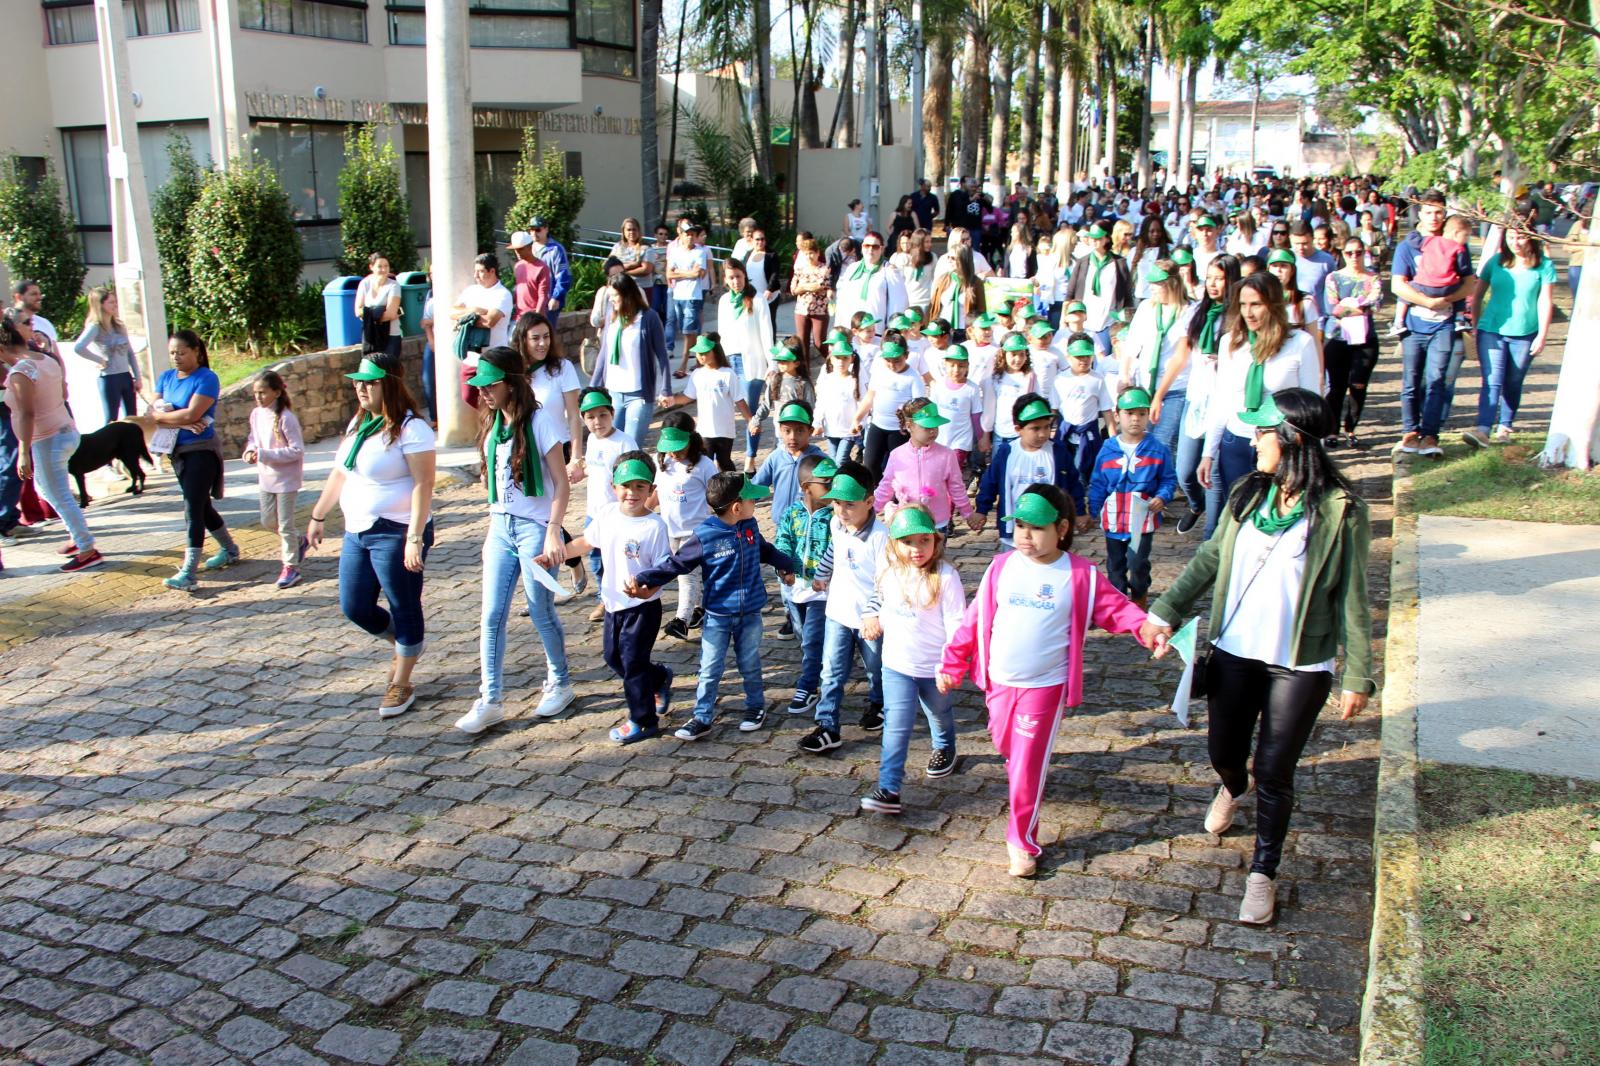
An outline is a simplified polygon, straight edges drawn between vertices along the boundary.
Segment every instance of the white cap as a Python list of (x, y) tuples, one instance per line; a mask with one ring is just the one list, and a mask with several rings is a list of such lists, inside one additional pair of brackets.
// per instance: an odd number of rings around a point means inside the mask
[(509, 243), (510, 249), (518, 249), (531, 246), (534, 243), (531, 234), (525, 231), (517, 231), (511, 234)]

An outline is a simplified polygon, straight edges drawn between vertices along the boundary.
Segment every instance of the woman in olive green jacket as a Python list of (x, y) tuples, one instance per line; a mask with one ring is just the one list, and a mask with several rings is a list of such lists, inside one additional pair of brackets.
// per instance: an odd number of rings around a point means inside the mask
[(1213, 613), (1208, 627), (1213, 647), (1207, 678), (1209, 755), (1222, 784), (1206, 816), (1206, 830), (1219, 835), (1231, 825), (1240, 797), (1250, 789), (1249, 757), (1255, 739), (1253, 774), (1257, 791), (1257, 837), (1239, 921), (1262, 925), (1274, 916), (1276, 875), (1293, 804), (1295, 767), (1333, 685), (1336, 652), (1344, 644), (1341, 708), (1345, 720), (1363, 711), (1373, 690), (1366, 574), (1370, 540), (1367, 507), (1335, 467), (1320, 443), (1337, 429), (1322, 396), (1296, 388), (1279, 391), (1239, 417), (1255, 428), (1256, 470), (1236, 484), (1217, 528), (1167, 593), (1151, 607), (1142, 637), (1159, 644), (1208, 591)]

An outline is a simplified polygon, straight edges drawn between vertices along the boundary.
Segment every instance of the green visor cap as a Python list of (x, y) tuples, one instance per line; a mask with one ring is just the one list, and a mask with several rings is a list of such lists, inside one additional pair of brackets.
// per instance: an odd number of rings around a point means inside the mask
[(1037, 338), (1041, 338), (1052, 335), (1055, 331), (1049, 324), (1048, 321), (1037, 321), (1030, 327), (1028, 332), (1030, 337)]
[(1145, 390), (1141, 388), (1129, 388), (1122, 392), (1117, 401), (1117, 409), (1122, 410), (1128, 410), (1147, 409), (1151, 407), (1152, 401), (1151, 395)]
[(1267, 262), (1268, 266), (1280, 263), (1287, 263), (1292, 265), (1296, 263), (1296, 257), (1291, 251), (1279, 248), (1271, 251), (1267, 258)]
[(746, 477), (738, 498), (742, 500), (762, 500), (771, 496), (773, 491), (771, 487), (755, 483)]
[(1096, 355), (1096, 347), (1091, 340), (1080, 339), (1069, 343), (1067, 353), (1069, 357), (1092, 358)]
[(690, 350), (695, 354), (707, 353), (715, 350), (716, 346), (716, 342), (712, 340), (707, 336), (702, 334), (697, 340)]
[(904, 331), (911, 329), (917, 322), (901, 314), (897, 314), (890, 319), (888, 323), (888, 328), (893, 330)]
[(898, 539), (921, 534), (934, 534), (938, 532), (930, 515), (921, 507), (907, 507), (898, 511), (890, 525), (889, 534), (891, 538)]
[(1033, 421), (1054, 417), (1054, 412), (1043, 399), (1030, 402), (1014, 419), (1015, 424), (1019, 426)]
[(965, 347), (960, 344), (955, 344), (944, 352), (944, 357), (946, 361), (969, 362), (969, 355)]
[(596, 409), (605, 408), (609, 409), (614, 407), (614, 401), (604, 392), (596, 390), (584, 392), (580, 404), (580, 414)]
[(933, 337), (941, 336), (945, 335), (947, 331), (940, 321), (935, 320), (922, 328), (921, 332), (924, 336)]
[(869, 494), (867, 489), (855, 478), (851, 474), (836, 474), (832, 480), (831, 487), (823, 498), (848, 502), (857, 502), (867, 499)]
[[(386, 371), (370, 359), (363, 358), (357, 371), (347, 374), (346, 378), (357, 381), (376, 381), (381, 380), (388, 376)], [(494, 380), (501, 380), (497, 376)]]
[(807, 483), (814, 482), (827, 482), (834, 478), (838, 471), (837, 466), (832, 459), (823, 458), (822, 462), (818, 462), (809, 475), (802, 480)]
[(801, 405), (794, 403), (790, 403), (781, 408), (778, 418), (778, 423), (802, 423), (808, 425), (812, 424), (812, 415)]
[(911, 421), (921, 427), (937, 429), (942, 426), (949, 424), (950, 420), (939, 412), (936, 405), (930, 404), (921, 408), (912, 415)]
[(778, 362), (791, 362), (799, 360), (796, 351), (786, 345), (773, 345), (768, 351), (773, 361)]
[(1031, 302), (1020, 302), (1020, 306), (1016, 307), (1012, 316), (1025, 321), (1037, 317), (1037, 313), (1034, 308)]
[(1186, 248), (1179, 248), (1174, 250), (1171, 256), (1172, 261), (1175, 265), (1182, 266), (1194, 264), (1194, 257), (1192, 252)]
[(1145, 275), (1145, 281), (1153, 284), (1167, 281), (1171, 275), (1165, 270), (1158, 267), (1152, 267)]
[(845, 357), (852, 357), (857, 354), (851, 344), (848, 341), (843, 340), (834, 342), (829, 345), (829, 354), (832, 356)]
[(976, 327), (986, 329), (991, 329), (998, 324), (998, 317), (991, 312), (986, 311), (972, 319), (970, 325)]
[(1197, 228), (1217, 228), (1217, 222), (1208, 215), (1204, 215), (1193, 224)]
[(1021, 333), (1013, 332), (1008, 334), (1002, 344), (1002, 349), (1007, 352), (1021, 351), (1025, 351), (1028, 347), (1026, 339)]
[[(507, 376), (505, 371), (486, 360), (480, 359), (474, 375), (468, 379), (467, 384), (476, 387), (485, 387), (503, 381)], [(379, 375), (383, 377), (383, 371), (379, 370)]]
[(894, 342), (890, 342), (883, 345), (881, 351), (881, 357), (885, 360), (893, 360), (907, 357), (907, 350), (904, 345)]
[(848, 343), (851, 339), (849, 331), (841, 327), (836, 327), (828, 334), (827, 343), (832, 344), (842, 342)]
[(1020, 521), (1030, 525), (1043, 527), (1052, 525), (1059, 521), (1061, 516), (1059, 511), (1042, 493), (1026, 492), (1018, 500), (1013, 514), (1003, 516), (1003, 520), (1012, 522)]
[(1066, 314), (1081, 313), (1086, 315), (1087, 311), (1086, 305), (1080, 301), (1074, 301), (1067, 304), (1062, 313)]
[(686, 449), (691, 441), (689, 432), (677, 427), (664, 427), (660, 432), (657, 444), (658, 452), (673, 453)]
[(1272, 395), (1263, 396), (1261, 404), (1258, 408), (1239, 412), (1238, 417), (1245, 424), (1260, 428), (1273, 428), (1285, 422), (1285, 417), (1277, 405)]
[(1088, 229), (1087, 236), (1092, 239), (1102, 239), (1110, 236), (1109, 231), (1104, 228), (1101, 224), (1095, 223)]
[(914, 325), (923, 321), (923, 314), (917, 307), (908, 307), (902, 313), (905, 318)]
[(619, 464), (614, 470), (612, 476), (612, 485), (620, 485), (630, 482), (654, 482), (654, 476), (648, 464), (638, 459), (630, 459)]
[(853, 325), (852, 329), (862, 329), (877, 326), (877, 320), (872, 314), (863, 312), (859, 324)]

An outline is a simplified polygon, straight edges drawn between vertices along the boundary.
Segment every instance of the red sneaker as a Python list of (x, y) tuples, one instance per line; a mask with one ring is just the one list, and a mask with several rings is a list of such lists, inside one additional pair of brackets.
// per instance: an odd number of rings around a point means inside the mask
[(70, 559), (59, 568), (61, 572), (70, 573), (88, 569), (99, 565), (104, 561), (104, 557), (96, 548), (86, 554)]
[(70, 542), (57, 549), (57, 554), (64, 555), (78, 555), (78, 550), (75, 543)]

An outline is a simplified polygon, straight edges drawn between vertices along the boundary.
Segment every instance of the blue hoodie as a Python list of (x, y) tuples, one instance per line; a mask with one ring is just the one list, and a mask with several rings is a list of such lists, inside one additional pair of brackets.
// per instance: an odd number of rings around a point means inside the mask
[(800, 568), (793, 558), (777, 549), (763, 538), (754, 519), (745, 519), (731, 526), (714, 514), (701, 523), (665, 564), (639, 572), (635, 577), (640, 585), (659, 587), (697, 568), (704, 570), (704, 608), (709, 615), (732, 616), (761, 611), (768, 599), (761, 568), (770, 565), (782, 572), (795, 573)]
[[(1094, 518), (1109, 539), (1130, 540), (1128, 526), (1130, 498), (1133, 494), (1161, 498), (1166, 505), (1171, 503), (1177, 487), (1174, 459), (1171, 450), (1152, 434), (1148, 434), (1135, 446), (1133, 470), (1125, 470), (1125, 454), (1119, 437), (1111, 437), (1102, 445), (1091, 476), (1087, 494), (1088, 514)], [(1150, 515), (1147, 533), (1159, 527), (1160, 515)]]
[[(1001, 537), (1010, 538), (1012, 525), (1004, 520), (1003, 516), (1012, 512), (1016, 502), (1008, 498), (1010, 490), (1007, 474), (1010, 455), (1021, 446), (1014, 440), (1002, 440), (995, 448), (989, 465), (981, 476), (975, 508), (979, 514), (987, 515), (998, 505), (997, 531)], [(1048, 446), (1052, 451), (1055, 485), (1066, 493), (1081, 515), (1084, 507), (1084, 491), (1074, 460), (1074, 450), (1064, 439), (1053, 437)]]

